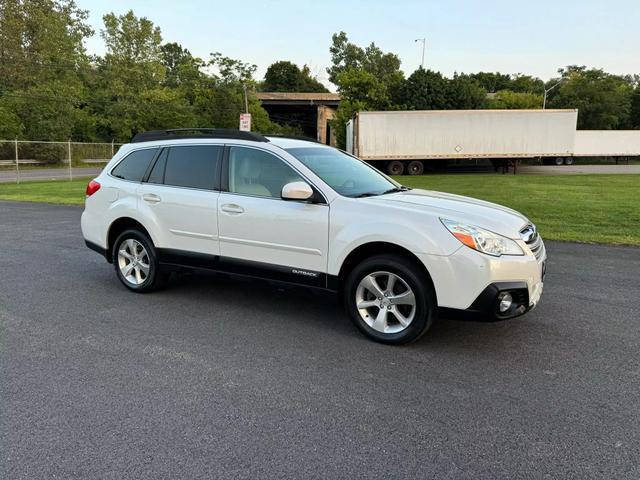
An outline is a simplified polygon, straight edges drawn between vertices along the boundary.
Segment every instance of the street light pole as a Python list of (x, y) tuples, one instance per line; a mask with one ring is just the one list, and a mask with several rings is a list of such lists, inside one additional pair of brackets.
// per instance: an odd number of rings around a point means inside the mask
[(425, 52), (426, 42), (426, 38), (419, 38), (414, 40), (414, 43), (419, 42), (421, 42), (423, 46), (422, 49), (422, 55), (421, 68), (424, 69), (424, 62)]
[(544, 90), (543, 105), (543, 110), (547, 109), (546, 108), (547, 94), (556, 87), (561, 84), (564, 80), (564, 78), (563, 78), (555, 84), (547, 89)]
[(243, 83), (243, 89), (244, 97), (245, 109), (245, 113), (249, 113), (248, 104), (247, 87), (246, 83)]

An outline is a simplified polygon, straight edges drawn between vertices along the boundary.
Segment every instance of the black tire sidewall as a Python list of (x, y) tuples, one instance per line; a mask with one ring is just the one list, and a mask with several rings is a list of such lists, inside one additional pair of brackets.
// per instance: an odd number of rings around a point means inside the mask
[[(424, 164), (421, 162), (417, 161), (413, 161), (408, 164), (407, 169), (408, 173), (411, 175), (422, 175), (424, 172)], [(415, 167), (413, 166), (417, 166), (417, 170), (416, 172), (412, 171), (412, 167)]]
[[(405, 344), (416, 340), (423, 336), (431, 326), (435, 318), (436, 306), (435, 294), (430, 278), (426, 277), (423, 271), (401, 256), (389, 255), (380, 255), (365, 260), (354, 268), (347, 277), (344, 285), (343, 296), (343, 302), (348, 315), (361, 332), (376, 341), (388, 344)], [(355, 295), (358, 285), (362, 278), (371, 273), (380, 270), (387, 271), (399, 275), (412, 289), (416, 298), (416, 311), (415, 316), (409, 327), (401, 332), (390, 334), (384, 334), (373, 329), (362, 320), (356, 305)]]
[[(388, 174), (394, 176), (403, 175), (405, 172), (405, 166), (402, 162), (396, 161), (391, 161), (387, 166), (387, 170)], [(393, 167), (397, 167), (397, 172), (392, 171)]]
[[(159, 268), (156, 251), (154, 246), (150, 239), (143, 233), (138, 230), (130, 229), (121, 233), (116, 239), (113, 245), (112, 257), (117, 277), (125, 287), (132, 291), (142, 293), (150, 292), (158, 286)], [(146, 280), (140, 285), (131, 285), (122, 275), (118, 263), (118, 250), (123, 241), (129, 239), (134, 239), (141, 243), (147, 252), (149, 258), (150, 272)]]

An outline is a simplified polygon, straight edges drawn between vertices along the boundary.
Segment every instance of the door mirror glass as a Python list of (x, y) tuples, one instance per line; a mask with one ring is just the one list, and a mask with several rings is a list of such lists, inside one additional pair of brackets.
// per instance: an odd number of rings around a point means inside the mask
[(288, 183), (283, 186), (281, 194), (281, 198), (285, 200), (308, 200), (312, 197), (314, 193), (312, 187), (307, 183), (303, 181), (296, 181)]

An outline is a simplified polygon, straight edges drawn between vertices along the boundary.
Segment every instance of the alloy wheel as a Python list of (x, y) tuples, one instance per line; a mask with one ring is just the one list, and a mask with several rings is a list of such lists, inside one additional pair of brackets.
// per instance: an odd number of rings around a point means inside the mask
[(150, 273), (150, 261), (149, 256), (144, 246), (138, 241), (129, 237), (121, 243), (118, 252), (118, 267), (123, 278), (130, 284), (134, 286), (138, 286), (144, 283), (147, 279)]
[(409, 327), (416, 314), (416, 300), (414, 292), (407, 283), (401, 277), (394, 273), (385, 271), (378, 271), (366, 275), (360, 282), (356, 290), (356, 307), (363, 321), (371, 328), (381, 333), (389, 334), (398, 333)]

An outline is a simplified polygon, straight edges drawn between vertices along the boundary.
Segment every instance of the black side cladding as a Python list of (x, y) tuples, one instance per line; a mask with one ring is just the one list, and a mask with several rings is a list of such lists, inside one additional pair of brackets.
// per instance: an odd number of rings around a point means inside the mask
[(140, 143), (160, 140), (206, 138), (228, 139), (243, 140), (261, 142), (269, 142), (268, 138), (256, 133), (231, 129), (197, 128), (185, 128), (182, 129), (158, 130), (138, 133), (132, 138), (131, 143)]

